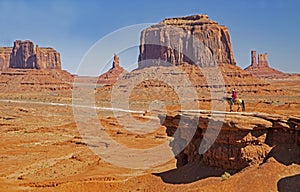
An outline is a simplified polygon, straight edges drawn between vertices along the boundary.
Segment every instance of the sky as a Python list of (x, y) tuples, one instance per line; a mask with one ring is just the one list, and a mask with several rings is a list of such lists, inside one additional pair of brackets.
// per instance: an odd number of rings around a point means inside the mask
[[(117, 30), (138, 24), (149, 23), (157, 23), (166, 18), (198, 14), (208, 14), (209, 18), (229, 28), (235, 58), (238, 66), (245, 68), (250, 64), (250, 50), (256, 50), (260, 53), (267, 52), (270, 66), (285, 72), (300, 73), (300, 36), (300, 14), (299, 10), (300, 1), (296, 0), (225, 0), (153, 0), (149, 1), (135, 0), (104, 1), (60, 0), (45, 1), (33, 0), (0, 0), (0, 46), (11, 46), (16, 39), (24, 40), (28, 39), (42, 47), (52, 47), (61, 53), (62, 65), (64, 69), (74, 74), (78, 72), (78, 68), (84, 57), (93, 45)], [(125, 66), (136, 59), (137, 48), (127, 51), (131, 53), (131, 58), (124, 59), (120, 56), (121, 65)], [(111, 45), (117, 46), (121, 38), (110, 40)], [(141, 38), (137, 35), (137, 41)]]

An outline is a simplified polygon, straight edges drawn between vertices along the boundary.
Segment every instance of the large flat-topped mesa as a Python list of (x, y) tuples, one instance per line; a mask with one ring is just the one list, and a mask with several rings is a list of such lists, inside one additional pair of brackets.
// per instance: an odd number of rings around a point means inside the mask
[(73, 76), (67, 72), (61, 69), (61, 64), (60, 55), (57, 51), (52, 48), (39, 47), (38, 45), (35, 46), (33, 42), (28, 40), (22, 41), (18, 40), (14, 42), (13, 47), (0, 47), (0, 89), (6, 92), (20, 92), (45, 91), (64, 90), (68, 90), (72, 88)]
[[(150, 27), (142, 31), (141, 36), (141, 40), (139, 60), (139, 68), (141, 68), (158, 65), (179, 65), (183, 63), (187, 63), (203, 67), (210, 66), (214, 66), (218, 64), (229, 64), (236, 65), (233, 52), (229, 33), (227, 27), (220, 25), (216, 22), (209, 19), (207, 15), (195, 15), (191, 16), (174, 18), (169, 18), (164, 20), (158, 24)], [(151, 62), (142, 62), (147, 60), (154, 60)]]
[(14, 42), (14, 46), (10, 47), (0, 48), (0, 69), (5, 70), (9, 68), (26, 69), (61, 69), (61, 64), (60, 55), (57, 51), (52, 48), (40, 48), (37, 44), (35, 47), (34, 43), (28, 40), (24, 41), (18, 40)]

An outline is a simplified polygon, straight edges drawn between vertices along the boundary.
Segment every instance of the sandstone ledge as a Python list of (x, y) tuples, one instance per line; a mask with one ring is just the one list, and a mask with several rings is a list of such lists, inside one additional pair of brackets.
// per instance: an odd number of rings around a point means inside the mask
[[(276, 115), (261, 113), (238, 113), (216, 112), (212, 113), (208, 111), (181, 111), (175, 115), (171, 115), (166, 117), (160, 116), (163, 125), (167, 127), (167, 134), (175, 138), (170, 144), (174, 153), (179, 150), (182, 144), (187, 144), (183, 151), (176, 155), (177, 165), (179, 167), (196, 162), (203, 163), (209, 166), (230, 170), (238, 171), (252, 165), (258, 165), (266, 161), (268, 158), (273, 157), (278, 161), (285, 164), (300, 163), (300, 117), (296, 117)], [(199, 154), (199, 147), (204, 137), (209, 140), (214, 136), (205, 134), (208, 129), (208, 122), (210, 125), (209, 130), (218, 129), (213, 125), (220, 125), (220, 120), (223, 121), (222, 127), (213, 145), (203, 154)], [(190, 133), (194, 133), (191, 141), (188, 143)], [(184, 122), (180, 128), (179, 121)], [(181, 129), (175, 135), (174, 134), (177, 129)]]

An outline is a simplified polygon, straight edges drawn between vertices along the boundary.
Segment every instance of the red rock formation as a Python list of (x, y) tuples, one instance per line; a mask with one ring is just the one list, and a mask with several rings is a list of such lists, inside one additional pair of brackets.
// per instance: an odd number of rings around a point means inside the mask
[(73, 76), (67, 72), (62, 70), (57, 70), (53, 69), (51, 70), (47, 69), (45, 70), (39, 69), (41, 70), (29, 69), (15, 69), (11, 68), (1, 72), (0, 79), (0, 89), (3, 91), (21, 93), (19, 92), (34, 91), (43, 91), (64, 90), (72, 88)]
[(269, 65), (267, 59), (267, 53), (262, 53), (264, 54), (259, 54), (258, 57), (258, 66), (262, 68), (263, 67), (269, 67)]
[(120, 66), (119, 62), (119, 58), (115, 53), (114, 55), (114, 59), (112, 67), (112, 69), (117, 68), (121, 67)]
[(251, 73), (254, 77), (261, 78), (283, 78), (288, 76), (288, 74), (286, 74), (270, 67), (269, 66), (267, 57), (267, 53), (262, 54), (258, 54), (258, 64), (256, 64), (256, 51), (251, 51), (251, 64), (249, 67), (245, 68), (245, 70)]
[(113, 84), (127, 72), (125, 69), (120, 66), (120, 64), (119, 57), (115, 54), (114, 53), (114, 58), (113, 62), (112, 67), (110, 70), (103, 74), (99, 77), (97, 83), (100, 84), (107, 85), (111, 85)]
[(12, 50), (10, 61), (9, 68), (18, 68), (27, 69), (25, 68), (33, 69), (37, 68), (35, 53), (34, 46), (33, 42), (26, 40), (28, 41), (22, 41), (18, 40), (14, 42), (14, 46)]
[(60, 55), (57, 51), (52, 48), (39, 48), (37, 44), (36, 49), (36, 58), (37, 64), (39, 69), (61, 69), (61, 64)]
[(18, 40), (14, 42), (14, 47), (12, 48), (8, 47), (0, 48), (0, 68), (2, 71), (9, 68), (30, 69), (61, 69), (60, 54), (52, 48), (41, 48), (38, 46), (35, 47), (33, 42), (27, 40), (25, 41)]
[(12, 52), (12, 48), (10, 47), (0, 47), (0, 71), (2, 71), (8, 68), (9, 67), (10, 57), (10, 56)]
[(251, 53), (251, 66), (252, 66), (256, 67), (257, 65), (256, 55), (256, 51), (254, 50), (252, 50)]
[[(172, 150), (177, 153), (182, 148), (181, 144), (186, 143), (187, 145), (176, 157), (178, 167), (195, 162), (202, 162), (209, 166), (232, 170), (240, 170), (251, 165), (257, 165), (262, 163), (268, 158), (273, 157), (279, 161), (289, 164), (294, 163), (299, 163), (300, 137), (299, 131), (300, 119), (291, 118), (287, 116), (255, 113), (256, 114), (226, 114), (221, 130), (212, 146), (203, 154), (199, 154), (199, 147), (208, 128), (208, 122), (213, 121), (211, 118), (211, 111), (200, 111), (196, 113), (191, 113), (183, 112), (179, 115), (165, 117), (161, 116), (161, 123), (166, 126), (168, 135), (175, 138), (171, 143)], [(211, 123), (209, 129), (216, 129), (215, 124)], [(193, 138), (189, 142), (190, 133), (194, 133)], [(178, 121), (184, 121), (183, 125), (179, 127)], [(177, 129), (181, 129), (175, 135), (174, 134)], [(205, 138), (210, 139), (211, 135)]]
[(185, 62), (202, 66), (213, 66), (217, 64), (230, 64), (235, 65), (235, 62), (229, 33), (227, 27), (219, 25), (216, 21), (209, 20), (207, 15), (193, 15), (193, 16), (165, 19), (160, 23), (144, 30), (141, 34), (141, 40), (139, 61), (152, 60), (150, 59), (158, 60), (155, 62), (139, 62), (139, 68), (148, 67), (154, 65), (166, 65), (166, 63), (159, 63), (160, 60), (175, 65), (181, 64)]
[(6, 90), (12, 92), (29, 91), (38, 90), (36, 91), (47, 90), (53, 90), (70, 89), (72, 88), (73, 76), (65, 71), (61, 70), (60, 54), (52, 48), (41, 48), (38, 46), (35, 47), (33, 42), (29, 41), (22, 41), (18, 40), (14, 42), (14, 48), (9, 47), (1, 48), (0, 46), (0, 86), (1, 90), (5, 91)]
[[(215, 22), (210, 20), (204, 15), (198, 15), (194, 16), (174, 19), (167, 19), (159, 24), (146, 29), (142, 32), (139, 59), (139, 68), (127, 74), (117, 82), (120, 89), (125, 89), (136, 82), (142, 82), (135, 87), (145, 93), (152, 88), (158, 90), (160, 94), (163, 92), (167, 98), (169, 93), (172, 99), (172, 90), (162, 81), (167, 77), (172, 79), (172, 86), (179, 86), (184, 78), (188, 78), (192, 85), (197, 91), (200, 98), (210, 99), (210, 91), (221, 92), (226, 91), (230, 93), (232, 89), (237, 89), (240, 94), (255, 94), (267, 91), (272, 94), (275, 93), (280, 94), (281, 90), (277, 90), (277, 88), (269, 85), (267, 82), (254, 78), (249, 72), (242, 69), (235, 65), (229, 35), (227, 28), (219, 25)], [(177, 48), (185, 49), (185, 47), (190, 45), (191, 37), (186, 36), (185, 30), (190, 31), (186, 34), (195, 34), (205, 45), (209, 46), (212, 51), (207, 52), (198, 50), (194, 46), (190, 53), (202, 59), (203, 63), (208, 65), (201, 65), (201, 63), (195, 63), (203, 66), (209, 66), (209, 57), (205, 54), (212, 52), (219, 65), (201, 68), (195, 65), (180, 53), (171, 48), (171, 45)], [(100, 76), (98, 83), (106, 84), (110, 84), (116, 80), (123, 71), (118, 71), (114, 67), (106, 73)], [(152, 98), (154, 94), (146, 94), (144, 99), (142, 94), (137, 94), (139, 99), (146, 100)], [(163, 66), (167, 63), (159, 62), (159, 60), (163, 61), (167, 61), (173, 64), (167, 67)], [(162, 45), (154, 45), (150, 43), (153, 42), (162, 42)], [(148, 62), (147, 59), (153, 59), (158, 62)], [(115, 64), (119, 62), (115, 55)], [(170, 25), (179, 26), (173, 29)], [(169, 48), (165, 50), (167, 43)], [(254, 59), (256, 58), (253, 51)]]

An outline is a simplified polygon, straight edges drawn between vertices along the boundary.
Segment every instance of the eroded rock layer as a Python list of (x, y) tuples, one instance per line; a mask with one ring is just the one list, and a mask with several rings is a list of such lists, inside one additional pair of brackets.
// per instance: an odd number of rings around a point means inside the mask
[[(177, 165), (178, 167), (195, 162), (202, 162), (209, 166), (232, 170), (239, 170), (252, 165), (257, 165), (265, 162), (268, 158), (273, 157), (278, 161), (287, 165), (294, 163), (300, 163), (300, 121), (299, 117), (288, 117), (284, 116), (259, 113), (251, 113), (227, 114), (223, 120), (224, 114), (220, 113), (212, 118), (211, 112), (205, 111), (199, 111), (194, 113), (181, 112), (181, 114), (172, 116), (161, 117), (162, 124), (166, 126), (168, 135), (174, 137), (174, 139), (171, 144), (172, 150), (176, 153)], [(199, 153), (200, 143), (204, 140), (212, 140), (215, 136), (216, 138), (211, 147), (203, 154)], [(179, 154), (178, 152), (183, 144), (187, 146)], [(184, 122), (179, 126), (179, 121)]]
[(141, 35), (141, 39), (139, 61), (152, 60), (156, 61), (146, 63), (140, 62), (139, 64), (139, 68), (148, 67), (154, 65), (177, 65), (186, 62), (190, 64), (194, 64), (200, 66), (214, 66), (217, 64), (230, 64), (235, 65), (235, 62), (229, 33), (227, 27), (219, 25), (218, 23), (209, 19), (207, 15), (195, 15), (191, 16), (166, 19), (156, 25), (154, 25), (142, 31)]
[(205, 99), (205, 101), (211, 101), (213, 98), (212, 94), (215, 92), (219, 99), (227, 93), (230, 94), (232, 89), (238, 90), (239, 96), (247, 95), (276, 94), (282, 93), (282, 91), (273, 86), (270, 85), (264, 81), (255, 78), (248, 72), (234, 65), (222, 65), (211, 67), (200, 68), (189, 64), (185, 64), (174, 67), (170, 66), (166, 67), (166, 66), (149, 67), (132, 71), (132, 72), (127, 73), (120, 77), (115, 85), (119, 90), (130, 91), (133, 85), (136, 93), (131, 96), (137, 95), (136, 100), (140, 99), (143, 100), (154, 100), (160, 98), (164, 98), (169, 101), (173, 98), (177, 98), (176, 94), (179, 89), (187, 89), (188, 92), (196, 91), (190, 94), (192, 97), (200, 100)]
[(54, 69), (41, 70), (31, 69), (9, 69), (4, 71), (0, 75), (0, 86), (1, 90), (11, 92), (23, 92), (37, 90), (35, 91), (50, 90), (48, 91), (70, 89), (72, 88), (73, 76), (66, 71)]

